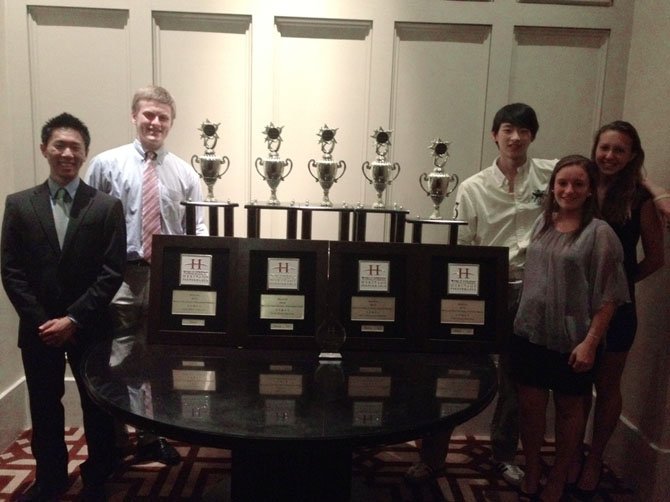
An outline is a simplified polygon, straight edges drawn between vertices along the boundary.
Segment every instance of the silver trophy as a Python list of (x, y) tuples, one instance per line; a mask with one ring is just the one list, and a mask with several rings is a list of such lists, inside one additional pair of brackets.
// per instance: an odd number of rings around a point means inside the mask
[[(346, 163), (342, 160), (337, 163), (332, 159), (332, 152), (336, 143), (335, 136), (337, 129), (331, 129), (325, 124), (317, 134), (320, 139), (319, 141), (323, 155), (322, 159), (318, 162), (312, 159), (308, 162), (308, 171), (312, 176), (320, 185), (323, 190), (323, 196), (321, 206), (328, 207), (332, 207), (333, 205), (329, 198), (329, 191), (333, 184), (337, 182), (342, 177), (346, 170)], [(341, 173), (337, 176), (337, 169), (342, 169)], [(312, 170), (316, 170), (316, 175)]]
[[(400, 166), (397, 162), (392, 164), (386, 158), (390, 144), (391, 146), (390, 137), (392, 131), (386, 131), (380, 127), (370, 136), (376, 140), (376, 151), (377, 157), (375, 161), (371, 163), (365, 161), (362, 165), (362, 171), (364, 176), (374, 188), (377, 194), (377, 201), (371, 206), (374, 208), (384, 208), (385, 206), (382, 197), (384, 190), (400, 175)], [(371, 171), (371, 177), (367, 176), (366, 169)], [(391, 171), (395, 171), (395, 175), (391, 178)]]
[[(191, 165), (198, 175), (206, 184), (208, 191), (206, 201), (211, 202), (216, 201), (213, 192), (214, 185), (227, 171), (230, 166), (229, 159), (225, 156), (220, 158), (216, 156), (214, 149), (219, 137), (217, 133), (218, 127), (221, 123), (213, 124), (207, 118), (198, 130), (201, 131), (201, 137), (204, 142), (205, 151), (203, 155), (193, 155), (191, 159)], [(199, 173), (196, 164), (200, 164), (200, 171)], [(223, 172), (219, 172), (223, 168)]]
[(434, 205), (434, 210), (429, 219), (441, 219), (439, 208), (444, 198), (453, 192), (459, 183), (458, 175), (454, 174), (448, 174), (443, 169), (449, 157), (448, 149), (450, 142), (439, 139), (434, 140), (429, 148), (433, 151), (433, 159), (434, 167), (433, 171), (428, 174), (424, 173), (419, 176), (419, 183), (422, 189), (431, 199)]
[[(260, 157), (255, 160), (255, 168), (263, 180), (267, 182), (271, 190), (271, 195), (268, 205), (279, 205), (280, 203), (276, 196), (276, 190), (280, 182), (285, 180), (292, 170), (293, 165), (292, 160), (288, 158), (284, 160), (279, 157), (278, 151), (282, 143), (281, 132), (284, 126), (278, 127), (271, 122), (265, 129), (264, 134), (265, 134), (269, 152), (268, 158), (264, 159)], [(288, 171), (284, 174), (285, 166), (288, 166)], [(260, 171), (259, 166), (263, 166), (263, 172)]]

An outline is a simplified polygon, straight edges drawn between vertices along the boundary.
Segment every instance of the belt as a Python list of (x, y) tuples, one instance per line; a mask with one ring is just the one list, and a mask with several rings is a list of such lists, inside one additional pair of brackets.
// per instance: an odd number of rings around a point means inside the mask
[(127, 265), (133, 267), (149, 267), (150, 265), (151, 264), (144, 260), (130, 260), (132, 261), (127, 261)]

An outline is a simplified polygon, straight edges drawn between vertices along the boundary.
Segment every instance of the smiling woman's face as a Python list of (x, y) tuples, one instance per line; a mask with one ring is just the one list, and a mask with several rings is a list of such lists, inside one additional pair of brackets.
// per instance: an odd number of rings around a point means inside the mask
[(595, 161), (601, 175), (605, 177), (613, 177), (623, 170), (635, 156), (632, 150), (632, 140), (628, 135), (614, 130), (606, 130), (599, 136), (595, 151)]
[(562, 168), (556, 175), (554, 182), (553, 189), (554, 197), (560, 211), (569, 212), (581, 211), (586, 200), (591, 194), (591, 189), (587, 172), (581, 165), (571, 164)]

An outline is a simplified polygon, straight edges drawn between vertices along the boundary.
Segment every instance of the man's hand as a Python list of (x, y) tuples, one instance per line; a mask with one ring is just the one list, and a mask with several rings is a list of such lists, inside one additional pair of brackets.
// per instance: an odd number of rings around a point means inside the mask
[(66, 317), (63, 317), (49, 320), (40, 326), (38, 328), (38, 333), (42, 341), (47, 345), (53, 347), (60, 347), (69, 341), (74, 341), (74, 334), (76, 330), (76, 326), (70, 318)]

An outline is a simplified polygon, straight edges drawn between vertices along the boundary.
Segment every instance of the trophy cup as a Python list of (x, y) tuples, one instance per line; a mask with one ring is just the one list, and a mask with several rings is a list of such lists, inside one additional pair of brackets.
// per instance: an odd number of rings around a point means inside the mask
[[(323, 190), (323, 196), (321, 206), (326, 207), (332, 207), (333, 205), (328, 196), (330, 188), (342, 177), (346, 170), (346, 163), (342, 160), (338, 163), (332, 160), (332, 152), (336, 143), (335, 136), (337, 129), (331, 129), (325, 124), (317, 134), (320, 138), (321, 149), (323, 153), (322, 160), (317, 162), (312, 158), (308, 163), (308, 171), (312, 176), (320, 185)], [(337, 177), (337, 169), (341, 168), (342, 172)], [(316, 176), (312, 170), (313, 167), (316, 171)]]
[[(271, 122), (265, 129), (264, 133), (269, 152), (268, 158), (264, 159), (258, 157), (255, 162), (255, 168), (263, 180), (267, 182), (271, 190), (271, 195), (268, 205), (279, 205), (280, 203), (276, 196), (276, 190), (280, 182), (284, 180), (289, 175), (292, 170), (293, 165), (292, 160), (288, 158), (284, 160), (279, 157), (278, 151), (282, 143), (281, 132), (284, 126), (278, 127)], [(284, 168), (288, 165), (288, 172), (284, 173)], [(259, 171), (259, 166), (263, 166), (263, 172)]]
[[(433, 151), (433, 159), (434, 167), (433, 171), (428, 174), (424, 173), (419, 176), (419, 183), (422, 189), (431, 199), (434, 204), (434, 210), (429, 219), (441, 219), (439, 208), (445, 197), (452, 193), (458, 184), (459, 180), (457, 174), (449, 174), (442, 170), (449, 157), (448, 150), (450, 142), (439, 139), (434, 140), (429, 148)], [(427, 182), (428, 189), (424, 186), (424, 182)], [(451, 188), (448, 186), (453, 182)]]
[[(389, 146), (391, 145), (390, 138), (392, 131), (386, 131), (380, 127), (370, 136), (376, 140), (376, 149), (377, 159), (370, 164), (367, 160), (362, 165), (362, 171), (364, 176), (374, 188), (377, 194), (377, 201), (371, 206), (374, 208), (385, 208), (382, 195), (387, 185), (391, 185), (400, 174), (400, 166), (397, 162), (392, 164), (386, 159)], [(367, 176), (366, 169), (371, 170), (371, 177)], [(390, 175), (394, 169), (396, 172), (392, 179)]]
[[(201, 130), (201, 137), (204, 141), (205, 152), (202, 156), (193, 155), (191, 159), (191, 165), (201, 179), (203, 179), (208, 189), (207, 202), (216, 202), (213, 192), (214, 183), (225, 174), (230, 166), (229, 160), (225, 155), (221, 158), (216, 157), (214, 150), (219, 137), (217, 133), (218, 127), (221, 123), (213, 124), (207, 118), (198, 130)], [(200, 173), (196, 167), (195, 164), (200, 164)], [(220, 173), (222, 165), (225, 169)]]

